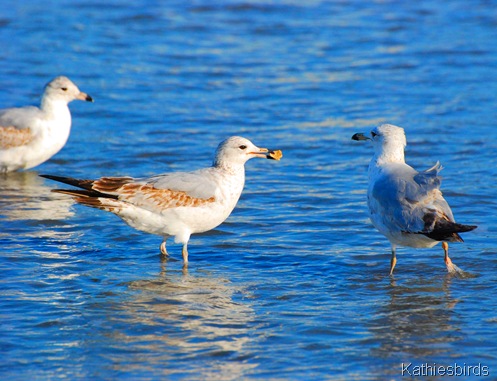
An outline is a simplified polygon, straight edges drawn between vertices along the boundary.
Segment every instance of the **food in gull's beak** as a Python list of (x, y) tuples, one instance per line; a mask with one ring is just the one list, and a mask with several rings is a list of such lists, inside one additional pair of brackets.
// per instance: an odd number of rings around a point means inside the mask
[(279, 160), (281, 159), (283, 155), (281, 150), (273, 150), (275, 151), (270, 151), (267, 155), (267, 159)]

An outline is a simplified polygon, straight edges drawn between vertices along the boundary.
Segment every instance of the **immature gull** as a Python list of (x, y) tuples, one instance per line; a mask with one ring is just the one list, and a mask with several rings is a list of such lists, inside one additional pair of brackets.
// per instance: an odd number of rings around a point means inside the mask
[(234, 136), (227, 139), (218, 146), (212, 166), (191, 172), (178, 172), (170, 174), (164, 174), (148, 178), (114, 177), (104, 177), (97, 180), (80, 180), (68, 177), (42, 175), (40, 176), (81, 188), (84, 190), (55, 189), (54, 192), (69, 194), (79, 203), (114, 213), (135, 229), (165, 237), (160, 247), (161, 253), (167, 256), (166, 241), (169, 237), (174, 237), (175, 242), (183, 244), (182, 253), (184, 264), (188, 263), (187, 244), (192, 234), (209, 231), (224, 222), (235, 207), (244, 187), (245, 177), (244, 165), (247, 160), (256, 157), (278, 160), (282, 157), (281, 151), (270, 151), (264, 148), (259, 148), (246, 138)]
[(71, 124), (71, 115), (67, 104), (76, 99), (93, 102), (92, 98), (85, 93), (80, 91), (76, 85), (66, 77), (60, 76), (47, 83), (41, 101), (40, 107), (30, 106), (4, 109), (0, 110), (0, 172), (8, 172), (35, 167), (44, 162), (57, 153), (65, 144), (69, 136)]
[(420, 248), (432, 247), (441, 241), (445, 256), (445, 261), (448, 271), (452, 273), (461, 271), (451, 261), (448, 255), (448, 242), (464, 242), (458, 233), (470, 231), (478, 226), (457, 224), (451, 210), (440, 190), (441, 178), (437, 175), (442, 168), (439, 162), (429, 169), (422, 172), (418, 172), (405, 163), (404, 150), (407, 143), (403, 129), (394, 125), (384, 124), (372, 130), (370, 138), (361, 133), (354, 134), (352, 140), (372, 140), (375, 152), (369, 166), (369, 184), (367, 198), (370, 219), (376, 228), (390, 240), (392, 253), (391, 257), (390, 274), (392, 276), (396, 261), (396, 245)]

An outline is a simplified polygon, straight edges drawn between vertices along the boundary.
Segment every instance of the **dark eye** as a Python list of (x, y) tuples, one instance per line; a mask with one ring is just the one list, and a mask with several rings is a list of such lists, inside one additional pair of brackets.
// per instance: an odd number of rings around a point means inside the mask
[(242, 150), (244, 150), (248, 147), (245, 145), (241, 145), (238, 147)]
[(372, 138), (374, 138), (379, 134), (374, 133), (376, 132), (371, 132)]
[(63, 91), (67, 91), (69, 89), (67, 87), (63, 87), (61, 88)]

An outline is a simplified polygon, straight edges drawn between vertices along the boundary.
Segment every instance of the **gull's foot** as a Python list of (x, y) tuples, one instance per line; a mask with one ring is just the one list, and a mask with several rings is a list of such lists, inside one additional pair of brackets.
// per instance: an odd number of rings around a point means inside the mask
[(460, 275), (464, 274), (464, 271), (462, 270), (451, 261), (450, 261), (446, 263), (447, 270), (449, 274), (454, 275)]
[(450, 259), (446, 261), (446, 265), (448, 273), (450, 276), (454, 276), (458, 278), (465, 278), (463, 279), (469, 278), (473, 278), (477, 276), (467, 272), (466, 272), (453, 263)]

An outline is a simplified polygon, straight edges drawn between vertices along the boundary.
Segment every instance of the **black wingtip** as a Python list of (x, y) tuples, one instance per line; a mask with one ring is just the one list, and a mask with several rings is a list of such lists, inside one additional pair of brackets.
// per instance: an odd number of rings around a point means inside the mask
[(437, 241), (459, 242), (463, 242), (463, 240), (458, 233), (463, 233), (471, 231), (478, 227), (475, 225), (465, 225), (451, 222), (449, 221), (441, 220), (436, 222), (433, 231), (428, 233), (424, 232), (420, 233)]
[(464, 232), (475, 230), (478, 226), (476, 225), (462, 225), (468, 230), (464, 230)]
[(70, 177), (61, 176), (49, 175), (45, 174), (41, 174), (38, 176), (45, 178), (59, 182), (67, 184), (72, 185), (78, 186), (77, 183), (81, 181)]
[(41, 174), (38, 176), (45, 178), (56, 181), (62, 183), (74, 186), (80, 188), (88, 190), (92, 190), (93, 181), (91, 180), (84, 180), (68, 177), (51, 175)]
[(60, 180), (62, 180), (67, 178), (68, 177), (55, 176), (53, 175), (41, 174), (38, 176), (49, 179), (56, 181), (62, 182), (64, 182)]

